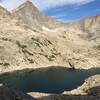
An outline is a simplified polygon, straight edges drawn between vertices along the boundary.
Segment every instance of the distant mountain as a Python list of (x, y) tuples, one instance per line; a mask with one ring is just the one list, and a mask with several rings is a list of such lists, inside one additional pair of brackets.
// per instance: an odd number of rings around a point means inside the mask
[(82, 36), (81, 37), (90, 41), (90, 40), (93, 41), (97, 42), (98, 43), (99, 42), (100, 44), (100, 15), (96, 15), (98, 16), (90, 17), (86, 18), (78, 22), (71, 24), (71, 27), (73, 27), (82, 31), (84, 33), (80, 35)]
[(24, 3), (15, 10), (13, 11), (12, 15), (18, 17), (20, 17), (25, 23), (31, 27), (34, 27), (42, 29), (42, 26), (44, 26), (48, 28), (55, 28), (60, 26), (64, 24), (64, 23), (57, 21), (51, 18), (46, 16), (42, 13), (34, 6), (32, 2), (28, 1), (27, 1)]

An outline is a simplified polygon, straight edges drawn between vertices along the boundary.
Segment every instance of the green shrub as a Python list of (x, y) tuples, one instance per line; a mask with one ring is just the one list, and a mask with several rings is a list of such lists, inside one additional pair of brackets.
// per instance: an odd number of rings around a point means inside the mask
[(100, 45), (97, 45), (96, 48), (99, 49), (100, 49)]

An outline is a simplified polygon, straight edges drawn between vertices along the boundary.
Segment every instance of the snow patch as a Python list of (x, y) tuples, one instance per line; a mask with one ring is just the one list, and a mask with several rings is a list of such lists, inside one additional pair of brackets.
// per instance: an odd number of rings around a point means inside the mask
[(43, 31), (46, 31), (51, 32), (52, 30), (44, 26), (42, 28)]

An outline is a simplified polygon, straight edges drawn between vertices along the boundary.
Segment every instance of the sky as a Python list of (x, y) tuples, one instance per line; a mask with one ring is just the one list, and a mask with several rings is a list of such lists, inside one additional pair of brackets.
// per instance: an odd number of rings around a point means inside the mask
[[(82, 19), (86, 17), (93, 16), (100, 14), (100, 0), (30, 0), (28, 1), (32, 1), (35, 6), (46, 15), (49, 16), (50, 16), (58, 20), (66, 22), (71, 22), (76, 21)], [(0, 0), (0, 5), (4, 7), (5, 8), (6, 8), (10, 11), (15, 9), (16, 8), (21, 4), (26, 1), (28, 0)]]

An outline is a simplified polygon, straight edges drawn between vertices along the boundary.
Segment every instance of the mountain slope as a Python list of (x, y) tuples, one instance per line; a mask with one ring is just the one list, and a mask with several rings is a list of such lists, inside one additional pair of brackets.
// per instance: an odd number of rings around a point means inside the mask
[[(33, 4), (29, 3), (31, 2), (26, 2), (19, 7), (18, 10), (14, 11), (17, 13), (10, 14), (7, 10), (7, 13), (4, 9), (5, 15), (9, 15), (9, 17), (7, 16), (3, 17), (2, 15), (0, 18), (0, 72), (16, 70), (18, 69), (19, 70), (25, 68), (37, 68), (51, 66), (62, 66), (70, 67), (74, 66), (76, 68), (81, 68), (86, 69), (90, 68), (99, 67), (100, 65), (100, 51), (96, 49), (92, 48), (91, 44), (90, 42), (83, 39), (78, 36), (78, 34), (83, 33), (81, 34), (85, 33), (78, 29), (74, 29), (72, 25), (71, 27), (66, 26), (66, 27), (61, 24), (58, 24), (61, 26), (48, 31), (46, 27), (51, 27), (48, 25), (53, 25), (55, 26), (56, 21), (52, 21), (51, 23), (48, 23), (47, 20), (51, 20), (51, 18), (49, 19), (37, 11), (37, 8), (34, 8)], [(39, 28), (43, 28), (41, 27), (45, 25), (45, 29), (44, 31), (39, 30)], [(2, 8), (1, 8), (0, 9), (1, 12)], [(35, 9), (36, 12), (34, 12)], [(21, 16), (20, 18), (18, 17)], [(32, 26), (31, 28), (29, 27)], [(38, 27), (36, 28), (33, 27)]]

